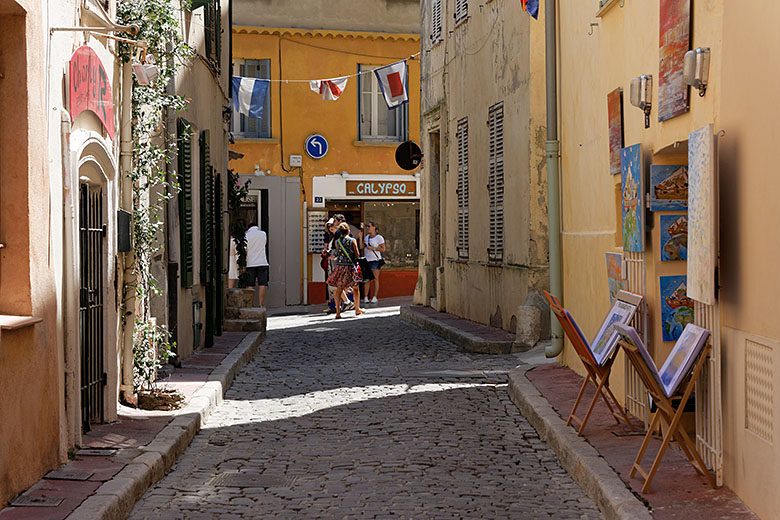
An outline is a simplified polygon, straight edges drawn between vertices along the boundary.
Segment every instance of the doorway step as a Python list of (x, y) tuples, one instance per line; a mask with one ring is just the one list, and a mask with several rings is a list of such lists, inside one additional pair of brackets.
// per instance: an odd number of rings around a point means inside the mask
[(253, 303), (254, 293), (253, 289), (228, 289), (225, 310), (225, 318), (223, 327), (225, 331), (245, 332), (266, 330), (267, 314), (265, 307), (252, 307)]

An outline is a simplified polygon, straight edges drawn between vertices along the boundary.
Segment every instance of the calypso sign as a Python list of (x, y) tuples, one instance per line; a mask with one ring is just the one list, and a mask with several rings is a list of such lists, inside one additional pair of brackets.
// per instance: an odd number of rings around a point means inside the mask
[(353, 195), (382, 196), (388, 197), (399, 196), (405, 197), (417, 195), (416, 190), (416, 181), (346, 181), (346, 195)]

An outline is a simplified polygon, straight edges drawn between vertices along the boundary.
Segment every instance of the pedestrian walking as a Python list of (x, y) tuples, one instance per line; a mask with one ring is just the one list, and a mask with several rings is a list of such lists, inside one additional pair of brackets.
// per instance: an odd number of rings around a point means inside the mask
[[(343, 292), (352, 287), (355, 307), (355, 315), (358, 316), (366, 311), (360, 309), (360, 292), (359, 287), (362, 279), (358, 263), (359, 253), (356, 240), (350, 236), (349, 225), (345, 222), (341, 222), (338, 227), (339, 236), (333, 240), (333, 247), (330, 254), (334, 257), (334, 268), (327, 280), (328, 285), (335, 287), (335, 302), (341, 302)], [(340, 304), (336, 309), (336, 318), (340, 319), (342, 310)]]
[(374, 277), (373, 281), (374, 285), (373, 297), (369, 300), (370, 281), (365, 283), (364, 288), (365, 299), (364, 303), (378, 303), (379, 281), (380, 271), (385, 262), (382, 257), (382, 253), (386, 251), (385, 241), (384, 237), (380, 234), (375, 222), (369, 219), (366, 229), (364, 239), (364, 251), (365, 257), (372, 272)]
[(235, 238), (231, 237), (230, 239), (229, 258), (228, 287), (231, 288), (235, 288), (239, 277), (239, 271), (237, 257), (237, 244)]
[[(325, 273), (325, 280), (334, 269), (334, 259), (330, 252), (334, 246), (334, 240), (340, 235), (337, 229), (339, 223), (333, 216), (327, 221), (324, 239), (324, 248), (321, 254), (321, 266)], [(326, 283), (326, 298), (328, 302), (328, 308), (325, 312), (329, 314), (336, 312), (335, 287), (331, 286)], [(350, 310), (354, 308), (354, 304), (349, 299), (346, 292), (342, 292), (342, 310)]]
[(269, 265), (266, 254), (267, 236), (265, 232), (258, 228), (257, 223), (250, 223), (249, 227), (246, 233), (246, 253), (247, 259), (246, 266), (246, 270), (249, 274), (249, 286), (255, 290), (255, 296), (258, 302), (258, 307), (263, 307), (265, 297), (269, 280)]

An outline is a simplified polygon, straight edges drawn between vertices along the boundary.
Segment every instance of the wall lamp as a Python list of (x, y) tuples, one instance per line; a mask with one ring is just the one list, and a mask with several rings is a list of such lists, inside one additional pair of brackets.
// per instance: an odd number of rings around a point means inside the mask
[(653, 80), (652, 75), (642, 75), (632, 79), (630, 83), (630, 103), (644, 112), (645, 116), (645, 128), (649, 128), (650, 124), (650, 120), (652, 93), (652, 86)]
[(710, 59), (710, 49), (705, 47), (700, 47), (685, 53), (683, 67), (683, 77), (685, 83), (698, 89), (700, 98), (704, 96), (706, 92), (708, 82)]

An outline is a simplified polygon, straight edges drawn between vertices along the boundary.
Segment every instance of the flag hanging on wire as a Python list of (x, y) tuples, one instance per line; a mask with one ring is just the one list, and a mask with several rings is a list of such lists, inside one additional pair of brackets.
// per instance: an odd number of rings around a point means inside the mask
[(389, 108), (395, 108), (409, 101), (407, 84), (408, 70), (406, 60), (403, 60), (374, 70), (382, 92)]
[(538, 19), (539, 4), (539, 0), (520, 0), (524, 11), (525, 11), (531, 16), (535, 19)]
[(241, 114), (255, 118), (262, 118), (264, 106), (270, 80), (254, 78), (232, 76), (232, 93), (234, 108)]
[(341, 95), (345, 89), (348, 81), (348, 77), (343, 77), (339, 78), (335, 78), (327, 80), (314, 80), (310, 81), (310, 86), (311, 90), (321, 94), (323, 100), (337, 100)]

